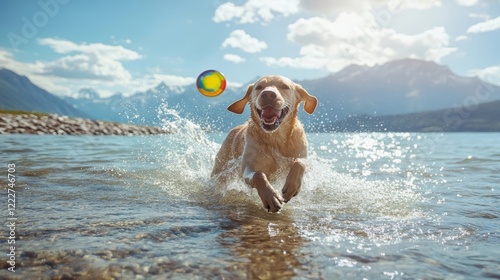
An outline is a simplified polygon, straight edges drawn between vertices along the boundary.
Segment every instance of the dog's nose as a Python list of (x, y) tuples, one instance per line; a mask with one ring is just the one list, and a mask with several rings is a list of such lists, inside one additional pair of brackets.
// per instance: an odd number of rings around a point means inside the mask
[(269, 103), (274, 101), (277, 97), (276, 91), (270, 90), (265, 89), (261, 94), (262, 101), (265, 103)]

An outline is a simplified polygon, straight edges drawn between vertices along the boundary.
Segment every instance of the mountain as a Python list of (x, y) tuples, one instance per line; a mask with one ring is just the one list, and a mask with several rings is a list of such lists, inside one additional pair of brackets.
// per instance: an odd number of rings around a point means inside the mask
[(340, 121), (333, 123), (328, 129), (329, 131), (352, 132), (385, 132), (389, 131), (394, 132), (500, 132), (500, 101), (495, 101), (479, 104), (472, 104), (469, 106), (464, 106), (432, 111), (414, 113), (398, 115), (375, 116), (365, 115), (354, 115)]
[[(296, 81), (319, 99), (319, 107), (313, 116), (300, 112), (301, 120), (308, 131), (329, 131), (343, 123), (342, 121), (364, 115), (373, 116), (396, 115), (458, 107), (471, 102), (478, 104), (500, 99), (500, 88), (482, 81), (475, 77), (459, 77), (446, 67), (433, 62), (411, 59), (405, 59), (371, 67), (356, 65), (351, 65), (336, 73), (320, 79)], [(235, 125), (244, 122), (248, 117), (248, 110), (241, 115), (232, 114), (226, 110), (227, 106), (244, 95), (246, 87), (237, 89), (229, 88), (221, 95), (215, 98), (207, 98), (198, 93), (194, 84), (179, 90), (169, 89), (167, 85), (161, 84), (154, 88), (128, 97), (117, 95), (105, 99), (95, 98), (96, 94), (89, 89), (82, 90), (79, 98), (65, 98), (66, 101), (82, 111), (90, 113), (100, 119), (158, 125), (170, 117), (164, 110), (174, 108), (183, 116), (187, 117), (206, 127), (213, 129), (226, 130)]]
[(89, 118), (90, 115), (78, 110), (58, 97), (40, 88), (32, 83), (27, 77), (21, 76), (9, 70), (1, 68), (0, 71), (0, 109), (11, 110), (31, 111), (49, 113), (53, 113), (67, 116)]
[(124, 97), (119, 93), (107, 98), (101, 98), (98, 92), (93, 89), (89, 88), (83, 88), (77, 93), (76, 97), (69, 97), (67, 96), (61, 97), (64, 101), (72, 105), (76, 109), (80, 111), (85, 112), (90, 115), (95, 119), (119, 122), (127, 122), (127, 120), (121, 115), (124, 109), (121, 105)]
[(382, 115), (401, 114), (442, 109), (459, 106), (472, 100), (477, 103), (483, 103), (500, 99), (500, 87), (482, 81), (476, 77), (460, 77), (453, 73), (445, 66), (439, 65), (433, 62), (411, 59), (405, 59), (371, 67), (355, 65), (351, 65), (336, 73), (321, 79), (304, 81), (300, 82), (309, 92), (317, 96), (323, 106), (319, 107), (319, 114), (334, 115), (337, 121), (355, 114)]
[(160, 125), (166, 120), (170, 120), (176, 116), (168, 110), (173, 109), (182, 116), (193, 120), (208, 129), (221, 130), (225, 130), (232, 126), (245, 121), (249, 115), (236, 115), (225, 110), (229, 104), (241, 98), (244, 93), (244, 89), (237, 89), (228, 87), (223, 94), (215, 98), (209, 98), (204, 96), (199, 93), (194, 84), (181, 89), (172, 89), (163, 83), (161, 83), (155, 87), (143, 92), (139, 92), (131, 96), (124, 96), (120, 94), (105, 98), (94, 98), (96, 92), (91, 89), (81, 89), (77, 97), (63, 97), (64, 100), (78, 109), (90, 113), (98, 119), (122, 122), (130, 122), (138, 124), (153, 125)]
[[(465, 108), (466, 111), (445, 115), (449, 118), (447, 126), (454, 121), (457, 115), (469, 124), (471, 120), (464, 116), (469, 114), (468, 109), (478, 106), (473, 114), (477, 114), (488, 108), (479, 104), (500, 100), (500, 87), (482, 81), (476, 77), (461, 77), (455, 74), (446, 67), (433, 62), (411, 59), (404, 59), (370, 67), (357, 65), (351, 65), (336, 73), (320, 79), (297, 81), (310, 93), (318, 98), (319, 105), (314, 115), (309, 115), (300, 110), (299, 116), (307, 131), (351, 131), (363, 122), (376, 131), (381, 124), (377, 127), (372, 123), (378, 121), (387, 124), (384, 128), (404, 130), (404, 124), (410, 131), (423, 129), (411, 125), (410, 121), (398, 125), (383, 116), (395, 116), (403, 120), (409, 113), (415, 122), (423, 118), (428, 125), (431, 118), (442, 127), (442, 112), (434, 114), (432, 112), (449, 108)], [(228, 105), (242, 97), (246, 89), (246, 85), (240, 88), (227, 87), (223, 94), (214, 98), (205, 97), (198, 92), (194, 84), (181, 88), (171, 88), (163, 82), (151, 89), (128, 96), (118, 94), (105, 98), (100, 98), (98, 92), (90, 88), (82, 88), (76, 97), (62, 97), (68, 104), (96, 119), (150, 125), (161, 125), (166, 121), (180, 117), (187, 117), (207, 129), (216, 130), (226, 130), (248, 119), (248, 107), (242, 115), (233, 114), (226, 109)], [(496, 118), (498, 112), (492, 111), (488, 117)], [(488, 127), (482, 124), (477, 123), (477, 127)], [(420, 112), (427, 112), (424, 114), (415, 114)], [(488, 118), (481, 121), (488, 122)]]

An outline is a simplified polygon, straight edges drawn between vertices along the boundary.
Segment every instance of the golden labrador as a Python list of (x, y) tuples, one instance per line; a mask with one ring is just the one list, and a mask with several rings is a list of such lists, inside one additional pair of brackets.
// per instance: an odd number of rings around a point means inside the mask
[[(251, 111), (249, 120), (245, 123), (234, 128), (229, 132), (216, 157), (211, 177), (225, 176), (224, 172), (235, 167), (231, 165), (241, 163), (241, 174), (245, 182), (256, 189), (266, 209), (272, 212), (277, 212), (281, 209), (283, 202), (287, 202), (299, 193), (305, 168), (304, 164), (299, 159), (307, 157), (307, 139), (302, 125), (297, 118), (299, 102), (305, 101), (304, 110), (311, 115), (316, 110), (317, 100), (299, 85), (282, 76), (273, 75), (263, 77), (253, 84), (249, 85), (244, 97), (228, 107), (229, 111), (240, 114), (244, 111), (245, 106), (249, 102)], [(272, 187), (271, 182), (280, 174), (288, 174), (281, 195)], [(240, 157), (242, 161), (237, 161)]]

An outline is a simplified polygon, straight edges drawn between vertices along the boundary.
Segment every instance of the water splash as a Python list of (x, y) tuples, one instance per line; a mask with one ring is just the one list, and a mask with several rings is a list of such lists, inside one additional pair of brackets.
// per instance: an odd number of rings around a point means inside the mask
[[(314, 141), (310, 144), (311, 156), (306, 160), (307, 169), (301, 193), (284, 207), (284, 211), (319, 211), (332, 216), (347, 215), (363, 215), (375, 217), (407, 217), (419, 215), (413, 206), (421, 200), (411, 179), (405, 178), (400, 180), (378, 179), (373, 180), (361, 175), (373, 172), (353, 172), (339, 167), (336, 159), (321, 144)], [(246, 186), (239, 176), (239, 165), (235, 163), (235, 169), (227, 171), (233, 175), (230, 180), (223, 185), (217, 185), (215, 180), (209, 179), (215, 156), (225, 135), (209, 133), (200, 125), (186, 118), (181, 117), (178, 111), (164, 103), (158, 110), (158, 117), (163, 123), (163, 128), (174, 133), (159, 138), (157, 144), (164, 155), (160, 155), (161, 174), (157, 183), (167, 192), (204, 204), (221, 204), (230, 207), (248, 203), (261, 207), (261, 203), (255, 191)], [(363, 157), (373, 161), (377, 159), (402, 157), (401, 153), (411, 153), (408, 149), (394, 149), (394, 144), (385, 145), (376, 139), (367, 139), (355, 135), (342, 141), (342, 145), (336, 145), (344, 149), (346, 153), (353, 153), (357, 157)], [(279, 180), (272, 185), (280, 191), (285, 181)], [(373, 149), (372, 155), (367, 153)], [(370, 165), (365, 165), (369, 171)], [(392, 139), (394, 135), (387, 135)]]
[(408, 182), (401, 181), (379, 180), (368, 180), (363, 177), (355, 177), (351, 174), (339, 173), (331, 162), (313, 154), (308, 160), (308, 169), (305, 175), (303, 188), (301, 193), (296, 199), (300, 208), (310, 208), (334, 215), (347, 215), (392, 216), (407, 216), (415, 214), (413, 206), (420, 200), (419, 195), (409, 186)]
[(209, 139), (205, 130), (199, 125), (186, 118), (181, 117), (178, 111), (168, 107), (168, 104), (164, 103), (158, 108), (158, 118), (162, 120), (162, 128), (173, 133), (160, 138), (161, 149), (165, 154), (160, 156), (162, 159), (161, 163), (163, 175), (164, 190), (182, 195), (190, 196), (201, 191), (206, 191), (208, 181), (215, 155), (221, 145)]

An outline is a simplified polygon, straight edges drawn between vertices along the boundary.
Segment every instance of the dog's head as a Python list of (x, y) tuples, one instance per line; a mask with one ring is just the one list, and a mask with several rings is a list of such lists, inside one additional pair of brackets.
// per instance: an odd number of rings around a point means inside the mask
[(229, 111), (240, 114), (244, 111), (246, 103), (250, 103), (252, 118), (255, 122), (258, 120), (263, 130), (267, 132), (272, 132), (278, 129), (282, 123), (285, 123), (288, 119), (292, 119), (296, 118), (298, 106), (300, 102), (305, 101), (304, 110), (311, 115), (314, 112), (317, 105), (317, 99), (299, 85), (288, 79), (281, 76), (273, 75), (263, 77), (254, 83), (248, 86), (245, 96), (228, 107)]

